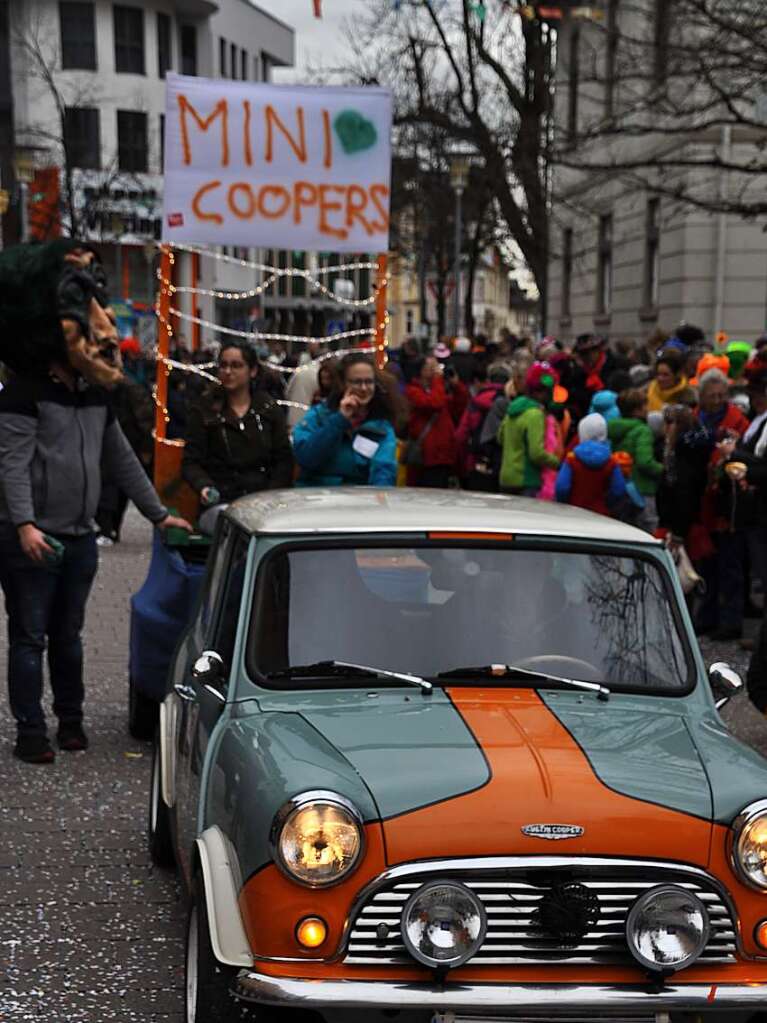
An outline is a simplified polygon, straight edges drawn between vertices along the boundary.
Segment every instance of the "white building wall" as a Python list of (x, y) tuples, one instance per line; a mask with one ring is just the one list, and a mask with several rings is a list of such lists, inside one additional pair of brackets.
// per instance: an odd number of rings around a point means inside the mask
[[(647, 200), (652, 196), (629, 181), (594, 173), (588, 179), (577, 172), (559, 168), (554, 173), (547, 329), (567, 341), (584, 332), (600, 332), (612, 338), (644, 339), (659, 327), (670, 331), (683, 320), (699, 325), (711, 340), (720, 328), (734, 339), (754, 340), (767, 327), (767, 234), (762, 223), (681, 206), (669, 198), (661, 198), (658, 301), (655, 309), (648, 308), (645, 301)], [(598, 217), (609, 212), (613, 217), (613, 296), (609, 315), (597, 313), (598, 253)], [(566, 20), (559, 29), (556, 116), (560, 132), (567, 121), (569, 42), (574, 23)], [(587, 83), (579, 95), (579, 125), (581, 129), (604, 115), (604, 93), (593, 83)], [(580, 22), (581, 70), (600, 58), (605, 39), (604, 29)], [(562, 240), (564, 227), (573, 228), (573, 253), (569, 317), (562, 314)], [(721, 188), (725, 195), (732, 184), (718, 179), (714, 171), (700, 171), (699, 183)], [(590, 153), (597, 158), (608, 159), (611, 148), (606, 145)], [(720, 254), (720, 235), (724, 229), (724, 244)], [(633, 145), (617, 141), (612, 148)], [(653, 144), (645, 138), (641, 145)]]

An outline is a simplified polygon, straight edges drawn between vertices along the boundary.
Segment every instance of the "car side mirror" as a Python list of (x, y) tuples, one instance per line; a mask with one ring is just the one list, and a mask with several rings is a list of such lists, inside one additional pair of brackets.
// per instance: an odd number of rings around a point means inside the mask
[(715, 662), (709, 668), (709, 678), (717, 709), (721, 709), (738, 692), (742, 689), (744, 684), (740, 675), (724, 662)]
[(205, 650), (199, 656), (194, 663), (191, 670), (192, 677), (205, 689), (223, 700), (223, 694), (216, 688), (222, 684), (225, 672), (225, 665), (220, 655), (215, 650)]

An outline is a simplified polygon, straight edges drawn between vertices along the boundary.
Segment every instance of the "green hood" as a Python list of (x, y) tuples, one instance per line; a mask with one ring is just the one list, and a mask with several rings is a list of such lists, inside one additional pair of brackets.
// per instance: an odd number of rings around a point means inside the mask
[(635, 418), (617, 418), (608, 422), (608, 437), (613, 446), (623, 444), (630, 434), (636, 432), (641, 431), (642, 426), (646, 425), (642, 420)]
[[(303, 791), (322, 790), (340, 793), (353, 802), (368, 824), (453, 798), (486, 784), (490, 777), (484, 754), (447, 694), (439, 688), (426, 698), (416, 690), (406, 693), (371, 689), (344, 692), (270, 693), (261, 697), (259, 714), (255, 701), (243, 701), (222, 733), (218, 761), (225, 777), (253, 778), (254, 785), (240, 785), (228, 798), (223, 788), (208, 801), (205, 827), (216, 823), (228, 834), (234, 835), (244, 877), (248, 877), (271, 860), (270, 827), (276, 813), (290, 798)], [(260, 812), (251, 811), (254, 799)]]
[(523, 395), (515, 398), (509, 403), (507, 410), (507, 415), (514, 418), (531, 409), (538, 409), (542, 407), (535, 401), (527, 396)]

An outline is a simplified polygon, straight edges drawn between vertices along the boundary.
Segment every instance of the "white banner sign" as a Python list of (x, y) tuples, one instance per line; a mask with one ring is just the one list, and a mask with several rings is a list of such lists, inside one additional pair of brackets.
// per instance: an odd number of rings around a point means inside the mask
[(168, 74), (165, 124), (163, 241), (249, 246), (295, 250), (373, 253), (388, 250), (391, 153), (391, 93), (380, 88), (303, 87), (205, 79)]

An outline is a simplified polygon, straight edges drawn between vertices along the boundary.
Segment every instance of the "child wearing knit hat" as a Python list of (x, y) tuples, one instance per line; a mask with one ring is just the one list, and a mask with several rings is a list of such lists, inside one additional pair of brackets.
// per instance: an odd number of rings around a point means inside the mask
[(626, 482), (620, 467), (612, 454), (607, 438), (607, 422), (598, 412), (583, 417), (578, 426), (579, 444), (568, 454), (559, 471), (556, 483), (556, 500), (562, 503), (566, 503), (605, 515), (610, 515), (610, 504), (614, 507), (626, 499)]

